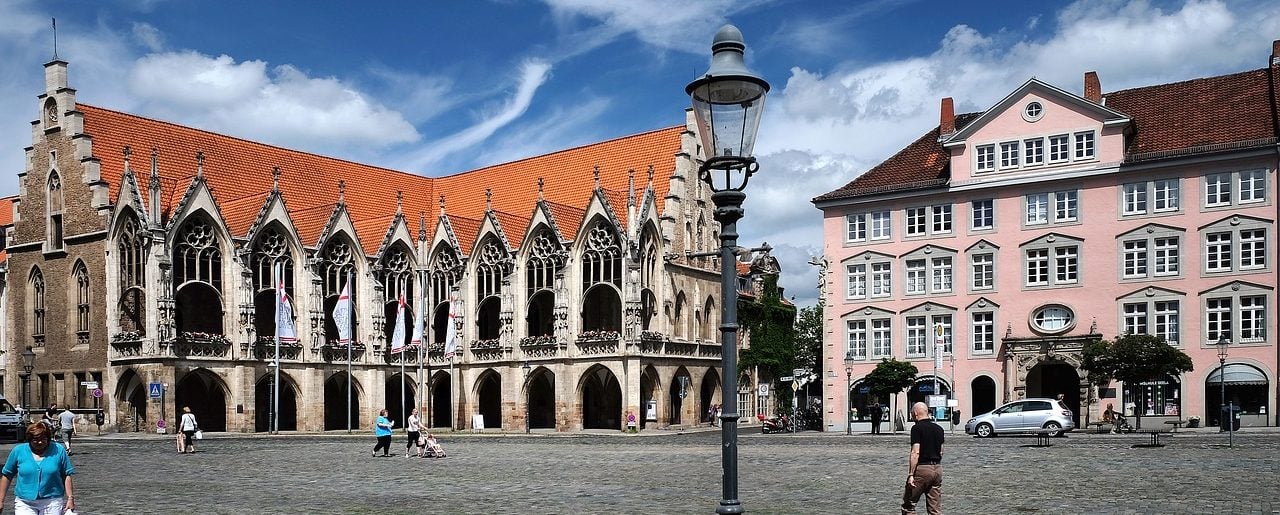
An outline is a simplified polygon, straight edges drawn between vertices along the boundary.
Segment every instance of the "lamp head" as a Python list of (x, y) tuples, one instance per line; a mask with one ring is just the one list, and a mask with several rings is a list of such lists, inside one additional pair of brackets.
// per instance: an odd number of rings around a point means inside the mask
[(755, 167), (752, 155), (765, 97), (770, 88), (768, 82), (747, 68), (744, 61), (745, 44), (741, 32), (733, 25), (725, 25), (715, 36), (712, 47), (712, 62), (706, 73), (686, 86), (686, 93), (690, 95), (696, 124), (707, 160), (705, 169), (723, 171), (723, 183), (715, 180), (717, 174), (704, 173), (703, 180), (709, 183), (713, 191), (741, 190)]
[(21, 354), (23, 369), (26, 373), (30, 374), (34, 367), (36, 355), (33, 351), (31, 346), (27, 346), (25, 350)]

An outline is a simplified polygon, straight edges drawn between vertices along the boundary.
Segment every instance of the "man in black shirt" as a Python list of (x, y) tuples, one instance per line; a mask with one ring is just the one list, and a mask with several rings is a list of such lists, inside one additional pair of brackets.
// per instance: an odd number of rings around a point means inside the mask
[(941, 515), (941, 496), (942, 470), (940, 464), (944, 439), (944, 431), (928, 417), (928, 407), (924, 403), (918, 402), (912, 406), (911, 412), (915, 423), (911, 430), (911, 450), (909, 460), (909, 471), (902, 504), (902, 515), (914, 514), (916, 505), (922, 494), (926, 496), (927, 512), (931, 515)]
[(868, 412), (871, 422), (872, 434), (880, 434), (880, 426), (883, 413), (883, 408), (876, 399), (869, 408)]

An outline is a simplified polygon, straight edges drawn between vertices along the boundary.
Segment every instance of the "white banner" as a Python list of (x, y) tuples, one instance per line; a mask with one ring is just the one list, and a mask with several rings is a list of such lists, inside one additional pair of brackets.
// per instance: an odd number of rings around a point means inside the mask
[[(422, 343), (424, 331), (424, 312), (420, 312), (414, 315), (415, 322), (409, 345), (416, 347), (420, 347)], [(425, 300), (420, 296), (418, 302), (421, 310), (425, 308)], [(425, 289), (425, 284), (423, 286)]]
[(285, 285), (283, 264), (276, 264), (276, 271), (276, 331), (275, 337), (282, 343), (292, 343), (297, 341), (293, 311)]
[(456, 350), (458, 337), (455, 321), (460, 313), (461, 305), (454, 295), (450, 297), (450, 305), (447, 324), (446, 325), (444, 353), (446, 358), (451, 358)]
[(405, 319), (405, 304), (403, 294), (397, 298), (397, 314), (394, 328), (390, 344), (392, 353), (398, 353), (402, 352), (405, 346), (405, 331), (404, 327)]
[(352, 305), (350, 293), (352, 275), (348, 274), (347, 279), (332, 313), (339, 337), (339, 343), (343, 344), (350, 345), (352, 340), (351, 327)]

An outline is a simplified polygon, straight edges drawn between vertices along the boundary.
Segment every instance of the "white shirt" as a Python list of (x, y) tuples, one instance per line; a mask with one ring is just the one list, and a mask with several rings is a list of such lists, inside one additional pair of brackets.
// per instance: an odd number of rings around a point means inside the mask
[(181, 431), (193, 431), (197, 429), (197, 425), (196, 420), (194, 414), (190, 413), (183, 413), (181, 420)]
[(407, 421), (407, 431), (412, 432), (420, 432), (420, 417), (417, 415), (411, 415)]

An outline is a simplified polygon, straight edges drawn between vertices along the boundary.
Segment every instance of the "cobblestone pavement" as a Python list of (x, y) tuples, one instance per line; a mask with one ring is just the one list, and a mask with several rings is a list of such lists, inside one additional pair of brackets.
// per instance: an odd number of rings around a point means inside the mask
[[(193, 455), (176, 455), (172, 436), (133, 434), (78, 438), (73, 451), (80, 513), (486, 513), (712, 513), (720, 497), (721, 466), (718, 431), (680, 433), (653, 431), (634, 437), (609, 434), (507, 435), (442, 434), (449, 459), (404, 459), (402, 435), (396, 435), (395, 458), (370, 458), (373, 437), (341, 434), (271, 436), (210, 434)], [(1225, 448), (1226, 438), (1216, 433), (1183, 433), (1168, 439), (1164, 448), (1131, 448), (1149, 439), (1144, 435), (1071, 435), (1046, 448), (1031, 447), (1032, 438), (1012, 437), (978, 440), (957, 433), (950, 435), (944, 459), (944, 505), (948, 513), (1114, 513), (1121, 514), (1280, 513), (1280, 432), (1237, 434), (1234, 448)], [(906, 474), (907, 435), (884, 436), (823, 434), (763, 435), (744, 428), (740, 448), (740, 496), (747, 511), (757, 513), (895, 513)]]

